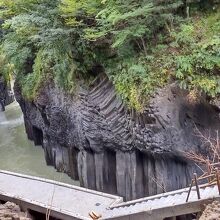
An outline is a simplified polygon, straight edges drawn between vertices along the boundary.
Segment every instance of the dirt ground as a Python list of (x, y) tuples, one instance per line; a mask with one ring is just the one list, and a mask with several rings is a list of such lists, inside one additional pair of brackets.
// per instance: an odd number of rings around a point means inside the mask
[(31, 220), (31, 218), (27, 217), (27, 213), (22, 212), (19, 206), (13, 203), (9, 202), (8, 202), (4, 204), (0, 204), (0, 220)]
[(205, 210), (204, 211), (199, 219), (200, 220), (220, 220), (220, 202), (216, 201), (214, 201), (214, 202), (206, 206)]

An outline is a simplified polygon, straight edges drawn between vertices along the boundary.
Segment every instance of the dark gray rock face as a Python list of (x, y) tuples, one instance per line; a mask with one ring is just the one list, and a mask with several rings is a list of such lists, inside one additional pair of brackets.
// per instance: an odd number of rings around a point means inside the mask
[(203, 152), (203, 143), (194, 131), (195, 126), (201, 131), (218, 129), (220, 125), (219, 109), (203, 101), (194, 103), (187, 98), (188, 92), (178, 89), (174, 84), (159, 90), (157, 94), (152, 98), (148, 108), (141, 114), (127, 108), (117, 96), (113, 86), (107, 77), (98, 77), (90, 89), (78, 89), (74, 97), (69, 96), (50, 83), (44, 88), (34, 102), (25, 101), (22, 97), (18, 86), (16, 86), (15, 94), (24, 114), (27, 136), (38, 145), (42, 145), (45, 152), (45, 157), (48, 165), (53, 165), (57, 170), (66, 172), (75, 180), (79, 180), (82, 187), (93, 189), (122, 196), (127, 200), (133, 199), (186, 187), (195, 168), (184, 156), (184, 152), (191, 150)]
[(4, 111), (5, 110), (5, 106), (13, 102), (14, 100), (14, 96), (8, 87), (7, 84), (1, 76), (0, 79), (0, 111)]

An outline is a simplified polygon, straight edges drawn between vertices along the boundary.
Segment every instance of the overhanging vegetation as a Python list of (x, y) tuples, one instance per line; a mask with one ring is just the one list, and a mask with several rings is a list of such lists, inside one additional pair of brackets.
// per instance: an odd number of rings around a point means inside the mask
[(196, 94), (204, 93), (211, 97), (217, 97), (220, 92), (220, 79), (219, 75), (220, 65), (220, 18), (219, 1), (214, 0), (210, 1), (164, 0), (144, 0), (140, 1), (134, 0), (123, 1), (117, 0), (84, 0), (80, 1), (72, 0), (1, 0), (2, 35), (1, 40), (1, 75), (14, 74), (21, 84), (23, 95), (30, 99), (34, 99), (45, 82), (52, 79), (68, 93), (73, 93), (79, 79), (85, 79), (88, 83), (100, 70), (106, 73), (113, 82), (118, 93), (129, 106), (141, 111), (157, 88), (165, 85), (171, 81), (177, 81), (182, 88), (187, 89)]

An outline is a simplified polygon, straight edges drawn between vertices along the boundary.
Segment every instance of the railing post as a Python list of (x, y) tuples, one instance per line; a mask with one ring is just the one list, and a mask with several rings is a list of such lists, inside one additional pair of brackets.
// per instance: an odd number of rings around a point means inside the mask
[(193, 186), (194, 180), (192, 180), (190, 186), (187, 197), (186, 202), (188, 202), (191, 191)]
[(194, 179), (196, 187), (196, 188), (198, 199), (201, 199), (199, 187), (198, 182), (197, 174), (195, 172), (194, 174)]
[(216, 177), (217, 183), (219, 194), (220, 196), (220, 185), (219, 172), (218, 168), (215, 168)]

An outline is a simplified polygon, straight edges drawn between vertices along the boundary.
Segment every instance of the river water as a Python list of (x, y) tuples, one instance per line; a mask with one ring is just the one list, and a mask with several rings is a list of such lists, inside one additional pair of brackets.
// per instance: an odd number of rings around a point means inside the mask
[(35, 146), (32, 142), (28, 140), (24, 129), (24, 125), (23, 116), (20, 108), (17, 102), (15, 102), (6, 107), (6, 112), (0, 112), (0, 169), (15, 172), (36, 176), (54, 180), (71, 184), (78, 185), (75, 181), (71, 180), (66, 174), (59, 173), (52, 167), (47, 166), (44, 157), (44, 152), (41, 146)]

